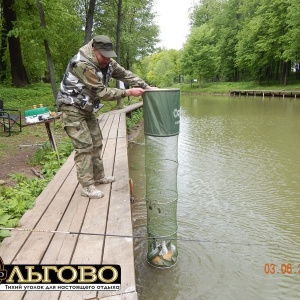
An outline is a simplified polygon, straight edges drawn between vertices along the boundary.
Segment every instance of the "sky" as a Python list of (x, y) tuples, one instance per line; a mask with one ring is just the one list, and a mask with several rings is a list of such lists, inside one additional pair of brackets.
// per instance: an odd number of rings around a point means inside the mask
[(192, 7), (192, 5), (195, 0), (154, 0), (154, 6), (153, 11), (157, 13), (157, 16), (155, 20), (156, 24), (160, 27), (160, 32), (159, 39), (162, 41), (157, 45), (169, 49), (174, 49), (178, 50), (181, 49), (187, 37), (190, 32), (189, 19), (189, 14), (188, 10)]

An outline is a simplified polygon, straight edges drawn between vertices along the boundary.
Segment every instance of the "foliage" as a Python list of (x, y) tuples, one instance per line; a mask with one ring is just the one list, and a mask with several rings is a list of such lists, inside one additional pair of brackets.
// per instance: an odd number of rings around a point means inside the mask
[(206, 23), (200, 26), (201, 27), (194, 28), (192, 32), (187, 41), (183, 50), (184, 55), (182, 57), (182, 70), (183, 74), (189, 74), (200, 80), (204, 78), (214, 78), (218, 74), (219, 58), (216, 46), (214, 41), (215, 37), (214, 29), (209, 27)]
[[(132, 65), (140, 58), (153, 53), (157, 42), (158, 28), (154, 23), (154, 15), (152, 11), (153, 1), (151, 0), (142, 0), (138, 1), (132, 0), (123, 0), (122, 11), (121, 45), (120, 54), (120, 63), (127, 69), (131, 69)], [(101, 9), (95, 16), (95, 21), (94, 28), (95, 32), (107, 34), (116, 40), (117, 8), (117, 3), (113, 6), (110, 1), (102, 1)]]
[[(66, 142), (59, 145), (58, 149), (59, 155), (59, 160), (58, 160), (55, 152), (51, 150), (46, 144), (41, 150), (37, 152), (37, 157), (32, 160), (36, 162), (38, 156), (39, 162), (42, 166), (41, 173), (45, 179), (29, 178), (22, 174), (11, 174), (10, 177), (17, 182), (14, 187), (2, 187), (0, 190), (0, 227), (13, 227), (17, 226), (19, 220), (25, 211), (33, 207), (35, 199), (36, 199), (59, 169), (73, 150), (73, 147), (70, 142)], [(0, 230), (0, 240), (9, 235), (9, 231), (4, 230)]]
[(0, 85), (0, 97), (4, 102), (5, 107), (12, 108), (18, 108), (23, 112), (28, 109), (31, 109), (33, 105), (43, 104), (46, 108), (46, 105), (50, 110), (54, 111), (56, 109), (50, 84), (38, 83), (37, 84), (33, 84), (26, 87), (16, 89), (6, 85)]
[(299, 1), (297, 0), (290, 0), (290, 6), (287, 7), (287, 15), (286, 17), (287, 31), (284, 37), (283, 36), (283, 41), (286, 45), (286, 47), (283, 53), (283, 57), (286, 59), (291, 60), (293, 60), (295, 56), (298, 60), (299, 63), (300, 35), (300, 18)]
[(231, 0), (199, 0), (193, 8), (191, 15), (191, 31), (182, 49), (176, 52), (178, 60), (175, 64), (171, 53), (165, 50), (160, 50), (150, 56), (144, 58), (134, 65), (134, 70), (151, 84), (161, 87), (167, 87), (180, 82), (190, 83), (196, 80), (200, 83), (224, 81), (252, 81), (256, 80), (259, 84), (276, 82), (285, 85), (300, 79), (300, 37), (299, 25), (299, 1), (295, 0), (288, 1), (282, 0), (266, 1), (253, 0), (249, 1)]
[[(190, 13), (192, 29), (182, 50), (173, 52), (162, 49), (156, 49), (155, 45), (158, 41), (159, 27), (154, 23), (153, 0), (122, 0), (122, 9), (120, 17), (117, 10), (118, 1), (97, 0), (95, 8), (93, 34), (107, 34), (116, 41), (120, 35), (120, 63), (128, 69), (133, 69), (148, 82), (159, 87), (168, 87), (179, 82), (188, 82), (194, 78), (203, 81), (235, 81), (256, 80), (260, 82), (276, 80), (282, 84), (287, 84), (289, 80), (300, 80), (300, 64), (299, 60), (300, 46), (300, 16), (298, 0), (252, 0), (248, 1), (232, 0), (202, 0), (194, 1), (193, 11)], [(46, 57), (43, 44), (46, 38), (49, 43), (55, 67), (56, 81), (60, 81), (68, 61), (83, 43), (89, 0), (55, 0), (51, 1), (39, 0), (42, 4), (45, 14), (46, 28), (41, 27), (35, 0), (17, 0), (16, 5), (17, 21), (8, 35), (20, 38), (25, 67), (32, 83), (48, 79)], [(9, 51), (0, 47), (1, 61), (8, 66), (5, 83), (10, 82), (9, 63)], [(116, 29), (118, 17), (122, 21), (119, 36)], [(0, 45), (5, 47), (4, 39)]]
[(228, 95), (231, 90), (260, 90), (265, 89), (263, 90), (286, 91), (300, 91), (300, 83), (298, 82), (284, 86), (284, 87), (277, 83), (263, 82), (259, 84), (255, 81), (243, 81), (245, 82), (239, 81), (241, 82), (202, 82), (198, 83), (182, 84), (175, 85), (175, 87), (180, 88), (181, 92), (185, 93), (214, 94), (224, 94)]
[(126, 118), (126, 121), (127, 131), (131, 131), (137, 124), (143, 120), (143, 109), (141, 108), (137, 110), (133, 112), (132, 112), (131, 116)]
[(169, 50), (163, 50), (154, 54), (150, 56), (146, 57), (135, 64), (133, 70), (143, 78), (151, 85), (163, 88), (172, 86), (175, 83), (181, 82), (181, 68), (180, 63), (181, 52), (173, 49)]
[[(45, 14), (46, 28), (40, 27), (40, 21), (35, 0), (21, 0), (16, 2), (16, 11), (18, 19), (9, 35), (19, 37), (21, 41), (24, 64), (28, 74), (32, 82), (37, 82), (41, 80), (48, 80), (46, 55), (44, 48), (44, 41), (47, 40), (50, 46), (52, 55), (54, 62), (58, 81), (66, 65), (68, 60), (82, 44), (84, 32), (82, 30), (82, 25), (76, 13), (76, 0), (63, 0), (41, 1)], [(7, 78), (9, 83), (9, 73), (7, 73)]]
[[(40, 26), (40, 20), (36, 0), (17, 0), (15, 8), (17, 19), (13, 28), (8, 34), (19, 38), (21, 42), (24, 65), (31, 82), (35, 83), (42, 80), (49, 83), (49, 77), (46, 56), (44, 46), (45, 40), (49, 44), (54, 65), (56, 81), (60, 81), (70, 58), (74, 55), (83, 44), (84, 40), (86, 19), (89, 1), (81, 0), (50, 0), (52, 1), (39, 0), (45, 14), (45, 19), (46, 27)], [(139, 57), (150, 53), (154, 48), (158, 34), (158, 27), (153, 23), (154, 15), (151, 10), (153, 5), (153, 0), (123, 0), (122, 14), (123, 14), (121, 41), (121, 52), (122, 62), (127, 68)], [(108, 0), (98, 0), (96, 4), (93, 30), (93, 34), (105, 34), (109, 35), (114, 39), (116, 36), (117, 12), (116, 14), (117, 5)], [(0, 30), (2, 41), (0, 45), (1, 60), (6, 62), (7, 70), (5, 70), (6, 79), (1, 83), (11, 83), (11, 78), (9, 60), (9, 53), (3, 40), (6, 38), (2, 26), (2, 15), (0, 15)], [(2, 4), (5, 5), (4, 0)]]
[[(291, 69), (298, 61), (300, 47), (299, 38), (299, 17), (297, 19), (299, 2), (295, 0), (290, 1), (280, 0), (269, 1), (263, 0), (240, 1), (236, 0), (202, 0), (194, 9), (192, 16), (192, 30), (183, 53), (183, 61), (185, 66), (190, 62), (190, 68), (194, 67), (194, 73), (203, 73), (206, 80), (211, 78), (213, 72), (216, 80), (243, 80), (248, 79), (261, 81), (266, 80), (279, 80), (281, 84), (286, 84), (286, 79), (295, 76)], [(206, 30), (211, 30), (215, 40), (203, 38), (204, 34), (195, 37), (195, 30), (199, 30), (206, 24)], [(211, 61), (207, 65), (196, 63), (196, 56), (200, 56), (207, 51)], [(214, 64), (219, 60), (219, 68), (214, 68)]]

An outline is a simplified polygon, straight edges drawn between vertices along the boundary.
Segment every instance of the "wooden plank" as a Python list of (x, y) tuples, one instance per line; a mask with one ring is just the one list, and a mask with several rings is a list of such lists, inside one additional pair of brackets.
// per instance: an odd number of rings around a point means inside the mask
[(25, 292), (23, 291), (1, 291), (0, 294), (0, 299), (7, 300), (20, 300), (22, 299)]
[[(90, 199), (86, 198), (81, 200), (88, 201), (88, 205), (84, 221), (82, 225), (81, 232), (86, 233), (98, 234), (102, 234), (105, 232), (106, 222), (106, 216), (108, 208), (109, 194), (110, 185), (106, 185), (101, 188), (105, 195), (102, 199)], [(79, 235), (73, 256), (72, 257), (71, 264), (84, 264), (88, 265), (93, 264), (101, 264), (102, 257), (104, 236), (100, 235)], [(60, 294), (60, 299), (70, 299), (75, 300), (80, 299), (90, 299), (96, 297), (96, 291), (79, 291), (75, 293), (74, 291), (65, 291)]]
[[(78, 239), (78, 235), (74, 234), (62, 234), (58, 233), (54, 235), (54, 236), (46, 252), (41, 264), (70, 264), (73, 251)], [(64, 215), (62, 220), (57, 230), (64, 231), (79, 232), (85, 215), (86, 208), (88, 201), (82, 201), (82, 197), (80, 195), (81, 187), (78, 185), (74, 195), (65, 215)], [(28, 300), (35, 299), (58, 299), (60, 292), (58, 291), (47, 291), (43, 292), (35, 291), (25, 293), (24, 299)]]
[[(102, 260), (104, 243), (104, 234), (106, 229), (107, 213), (109, 208), (111, 184), (97, 186), (106, 194), (102, 199), (91, 199), (88, 206), (84, 222), (81, 231), (86, 232), (100, 234), (99, 236), (95, 235), (80, 235), (74, 253), (72, 260), (72, 264), (101, 264)], [(118, 122), (119, 116), (109, 115), (103, 128), (102, 135), (103, 133), (103, 138), (106, 142), (103, 148), (103, 161), (106, 175), (113, 175), (113, 168), (115, 157), (116, 140), (118, 128)], [(76, 300), (87, 299), (95, 297), (97, 292), (92, 291), (80, 292), (65, 291), (61, 293), (61, 299), (69, 299)]]
[[(59, 224), (69, 204), (75, 189), (77, 185), (74, 186), (74, 182), (76, 182), (76, 171), (74, 167), (71, 172), (60, 189), (55, 196), (53, 200), (46, 210), (37, 224), (34, 228), (36, 230), (57, 230)], [(31, 232), (28, 238), (22, 247), (20, 252), (13, 261), (14, 264), (21, 263), (26, 264), (39, 264), (41, 261), (54, 234), (53, 233), (37, 232)], [(35, 211), (35, 208), (32, 209)]]
[(106, 139), (108, 137), (110, 130), (111, 127), (114, 119), (114, 115), (109, 113), (108, 118), (103, 127), (101, 128), (103, 139)]
[(135, 292), (130, 292), (132, 293), (127, 293), (113, 296), (107, 297), (104, 296), (105, 300), (137, 300), (138, 298), (137, 293)]
[[(127, 133), (126, 120), (126, 116), (125, 114), (121, 114), (120, 117), (118, 132), (118, 138), (126, 138), (127, 140)], [(128, 159), (128, 155), (126, 159), (127, 161)]]
[(111, 128), (108, 138), (112, 139), (110, 138), (116, 139), (118, 136), (119, 127), (120, 123), (120, 116), (122, 115), (118, 114), (113, 114), (115, 115), (111, 115), (114, 117), (114, 121)]
[[(116, 182), (112, 185), (112, 189), (107, 226), (107, 234), (122, 235), (132, 236), (131, 212), (129, 186), (129, 175), (127, 153), (127, 139), (120, 137), (117, 144), (115, 163), (115, 172)], [(106, 295), (113, 296), (113, 295), (136, 292), (134, 267), (133, 246), (133, 242), (132, 238), (116, 237), (111, 237), (107, 236), (105, 242), (103, 261), (104, 264), (121, 264), (122, 274), (127, 275), (122, 278), (121, 291), (99, 292), (98, 296), (104, 297)], [(120, 135), (122, 135), (122, 127), (126, 126), (124, 117), (119, 125), (120, 131)]]
[(100, 114), (102, 115), (98, 116), (97, 120), (98, 118), (99, 125), (101, 129), (103, 128), (107, 120), (109, 115), (108, 113), (103, 113), (105, 114)]
[[(41, 264), (70, 264), (74, 248), (77, 242), (78, 235), (74, 234), (64, 234), (58, 233), (54, 235), (54, 236), (42, 260)], [(78, 185), (66, 212), (63, 217), (57, 229), (58, 231), (67, 232), (80, 232), (81, 228), (85, 215), (88, 203), (80, 194), (81, 190), (81, 186)]]
[[(60, 234), (55, 234), (51, 243), (48, 248), (44, 257), (41, 264), (70, 264), (74, 248), (77, 242), (78, 235), (64, 234)], [(70, 204), (57, 230), (64, 231), (70, 231), (79, 232), (81, 228), (87, 205), (89, 201), (82, 201), (82, 197), (80, 195), (81, 187), (77, 185), (77, 188)], [(35, 291), (25, 293), (24, 300), (31, 300), (40, 299), (47, 300), (58, 299), (61, 293), (60, 291), (45, 291), (43, 292)]]
[(139, 101), (139, 102), (123, 107), (125, 108), (113, 110), (108, 113), (115, 114), (113, 113), (119, 114), (123, 114), (123, 113), (127, 114), (140, 108), (143, 106), (143, 101)]
[(131, 238), (106, 237), (106, 242), (105, 246), (103, 264), (121, 264), (121, 287), (120, 291), (114, 291), (98, 292), (98, 297), (103, 298), (109, 296), (117, 295), (122, 294), (131, 293), (136, 291), (135, 280), (135, 276), (133, 258), (133, 243)]
[(105, 173), (106, 176), (110, 176), (114, 175), (113, 173), (115, 157), (117, 137), (118, 133), (119, 117), (119, 115), (111, 115), (111, 117), (113, 121), (111, 124), (109, 132), (105, 132), (106, 134), (104, 137), (105, 141), (106, 139), (106, 144), (103, 148), (103, 161)]
[(126, 158), (127, 154), (127, 146), (126, 139), (118, 139), (118, 141), (115, 162), (115, 176), (116, 180), (112, 186), (112, 190), (110, 202), (108, 225), (107, 233), (112, 234), (132, 235), (131, 216), (130, 197), (129, 188), (129, 178), (128, 163)]

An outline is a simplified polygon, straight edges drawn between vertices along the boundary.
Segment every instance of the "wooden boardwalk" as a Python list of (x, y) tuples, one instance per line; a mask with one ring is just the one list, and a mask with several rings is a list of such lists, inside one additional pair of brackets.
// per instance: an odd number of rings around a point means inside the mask
[(280, 91), (262, 90), (232, 90), (231, 92), (230, 90), (230, 95), (237, 96), (252, 96), (271, 97), (279, 97), (286, 98), (284, 97), (295, 98), (300, 97), (300, 91)]
[[(87, 264), (121, 264), (121, 289), (117, 291), (26, 291), (0, 291), (0, 299), (10, 300), (65, 299), (137, 299), (134, 268), (133, 242), (132, 238), (116, 237), (106, 235), (121, 235), (132, 236), (132, 230), (127, 148), (126, 113), (139, 107), (143, 104), (139, 103), (123, 110), (100, 115), (99, 122), (103, 136), (103, 157), (106, 175), (113, 175), (117, 179), (114, 183), (99, 186), (106, 195), (100, 199), (89, 199), (80, 195), (81, 188), (77, 180), (73, 157), (73, 153), (36, 200), (34, 208), (26, 212), (20, 222), (20, 228), (39, 230), (44, 230), (48, 232), (12, 231), (11, 235), (2, 242), (0, 248), (0, 254), (5, 264)], [(91, 233), (101, 235), (49, 233), (49, 231), (57, 231)]]

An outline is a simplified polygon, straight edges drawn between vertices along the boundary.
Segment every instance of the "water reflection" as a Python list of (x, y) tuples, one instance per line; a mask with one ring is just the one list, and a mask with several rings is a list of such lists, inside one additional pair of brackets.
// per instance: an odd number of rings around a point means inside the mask
[[(169, 270), (156, 270), (146, 263), (147, 240), (135, 240), (136, 266), (136, 277), (139, 299), (293, 299), (300, 296), (300, 184), (300, 163), (298, 155), (300, 147), (300, 99), (211, 97), (187, 96), (182, 95), (181, 100), (181, 119), (178, 155), (179, 159), (178, 178), (178, 238), (189, 238), (201, 241), (188, 242), (181, 240), (177, 241), (179, 255), (177, 265)], [(135, 234), (146, 235), (146, 222), (144, 168), (144, 147), (130, 143), (129, 150), (130, 175), (135, 183), (135, 202), (133, 206), (133, 222)], [(267, 268), (276, 263), (275, 274), (265, 274), (266, 268), (269, 273), (274, 272)], [(144, 137), (142, 133), (137, 137), (137, 142), (143, 143)], [(288, 263), (292, 270), (293, 274), (286, 274)]]

